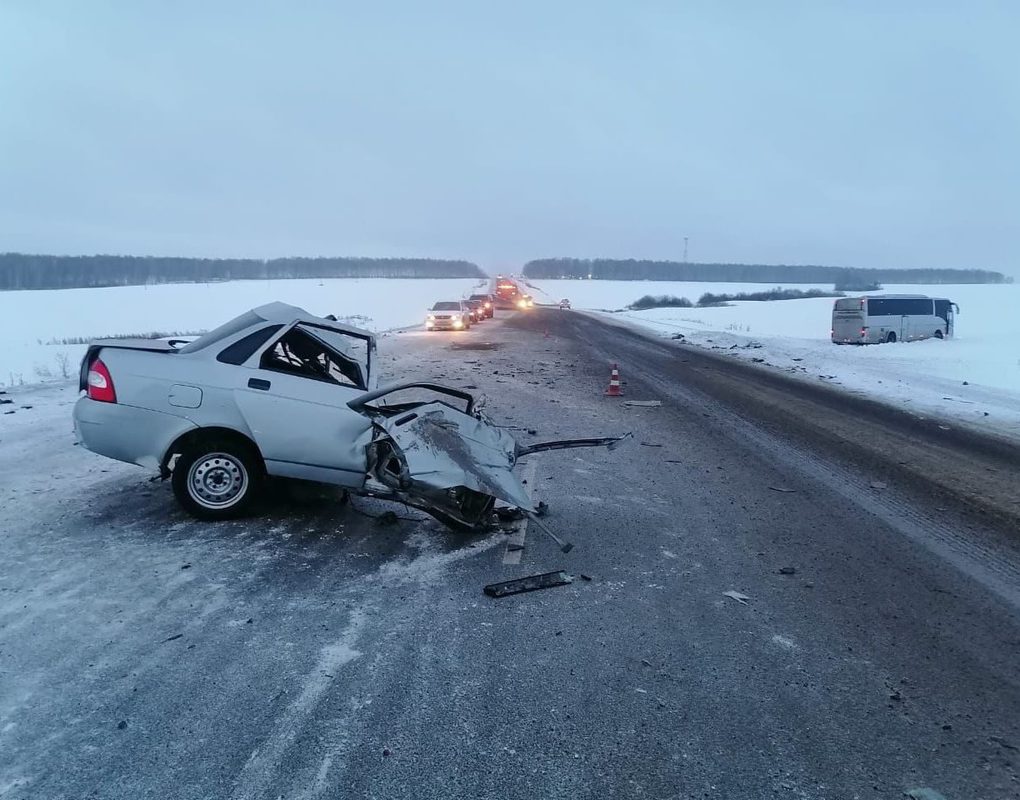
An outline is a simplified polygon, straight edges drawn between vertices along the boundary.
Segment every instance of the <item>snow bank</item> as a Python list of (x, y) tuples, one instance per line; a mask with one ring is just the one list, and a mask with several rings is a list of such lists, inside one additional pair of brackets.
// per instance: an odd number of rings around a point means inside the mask
[(76, 336), (87, 339), (136, 333), (197, 331), (209, 329), (253, 307), (276, 300), (298, 305), (319, 316), (332, 313), (341, 318), (349, 318), (352, 324), (378, 332), (421, 323), (426, 308), (439, 299), (457, 299), (471, 293), (481, 282), (473, 279), (306, 279), (298, 280), (248, 281), (79, 289), (0, 292), (0, 386), (61, 378), (64, 364), (75, 375), (86, 346), (49, 343)]
[[(809, 379), (831, 383), (926, 414), (951, 417), (1020, 438), (1020, 285), (885, 286), (884, 293), (911, 293), (947, 297), (959, 304), (961, 311), (956, 320), (954, 339), (855, 347), (833, 345), (829, 340), (832, 300), (827, 298), (783, 301), (743, 302), (716, 308), (665, 308), (613, 313), (613, 317), (669, 337), (681, 332), (689, 343), (726, 352), (742, 359), (763, 359), (763, 363)], [(535, 281), (544, 298), (570, 297), (575, 309), (618, 310), (645, 294), (686, 296), (694, 302), (705, 292), (735, 292), (761, 290), (761, 284), (588, 281)], [(803, 285), (784, 288), (832, 288)]]

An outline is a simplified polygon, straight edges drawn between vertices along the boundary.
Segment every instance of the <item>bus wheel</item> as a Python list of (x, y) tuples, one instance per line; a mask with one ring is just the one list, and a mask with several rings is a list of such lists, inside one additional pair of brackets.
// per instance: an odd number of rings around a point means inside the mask
[(943, 339), (944, 337), (943, 331), (941, 329), (937, 329), (934, 334), (935, 338), (939, 339)]
[(894, 343), (898, 340), (895, 332), (889, 332), (886, 341), (889, 343)]

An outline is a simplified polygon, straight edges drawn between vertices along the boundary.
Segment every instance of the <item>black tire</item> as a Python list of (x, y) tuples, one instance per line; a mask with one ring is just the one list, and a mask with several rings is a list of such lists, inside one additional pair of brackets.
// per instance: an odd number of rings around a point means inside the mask
[(944, 337), (943, 331), (941, 329), (937, 329), (934, 334), (934, 337), (938, 339), (943, 339)]
[(238, 518), (249, 514), (264, 480), (264, 467), (260, 457), (254, 447), (237, 440), (210, 438), (191, 445), (178, 458), (173, 470), (171, 484), (176, 498), (186, 512), (198, 519), (212, 521)]
[(895, 332), (890, 331), (888, 334), (886, 339), (887, 343), (894, 343), (898, 340)]

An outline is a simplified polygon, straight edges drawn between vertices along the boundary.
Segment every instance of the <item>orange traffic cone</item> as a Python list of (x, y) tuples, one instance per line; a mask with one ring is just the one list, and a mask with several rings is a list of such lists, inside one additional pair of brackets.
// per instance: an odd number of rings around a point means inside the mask
[(615, 397), (623, 395), (617, 364), (613, 363), (611, 370), (611, 374), (608, 388), (604, 394), (606, 396)]

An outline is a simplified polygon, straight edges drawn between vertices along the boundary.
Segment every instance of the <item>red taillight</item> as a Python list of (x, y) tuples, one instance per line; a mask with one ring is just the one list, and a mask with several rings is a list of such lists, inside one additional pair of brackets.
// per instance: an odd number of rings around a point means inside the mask
[(866, 336), (868, 332), (868, 328), (866, 327), (862, 327), (860, 331), (860, 335), (861, 337), (865, 337)]
[(91, 399), (102, 402), (117, 403), (116, 394), (111, 376), (107, 367), (100, 359), (96, 359), (90, 366), (87, 377), (87, 396)]

